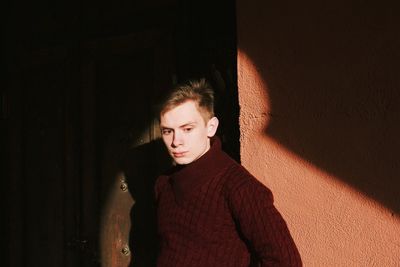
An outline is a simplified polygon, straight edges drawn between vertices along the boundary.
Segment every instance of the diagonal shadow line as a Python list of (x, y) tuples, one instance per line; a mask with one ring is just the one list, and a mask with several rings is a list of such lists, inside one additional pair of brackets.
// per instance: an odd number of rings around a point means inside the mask
[(302, 158), (312, 163), (398, 214), (400, 210), (399, 192), (400, 184), (400, 161), (397, 155), (400, 150), (400, 100), (398, 68), (400, 38), (397, 27), (400, 21), (390, 4), (378, 5), (371, 3), (360, 5), (355, 1), (337, 1), (326, 5), (314, 0), (304, 2), (294, 2), (289, 5), (282, 2), (239, 2), (237, 6), (238, 48), (247, 55), (259, 71), (261, 78), (268, 86), (268, 101), (271, 102), (268, 126), (264, 131), (265, 135), (269, 136)]
[[(394, 212), (398, 214), (400, 210), (400, 203), (398, 203), (400, 163), (396, 155), (400, 148), (400, 143), (398, 139), (400, 135), (400, 125), (397, 111), (393, 104), (399, 102), (399, 98), (391, 99), (393, 88), (384, 85), (382, 80), (374, 80), (379, 85), (369, 89), (377, 94), (372, 97), (360, 102), (360, 98), (356, 96), (359, 90), (363, 91), (365, 88), (346, 86), (342, 80), (345, 92), (338, 90), (338, 82), (326, 82), (338, 76), (344, 76), (344, 80), (351, 80), (340, 68), (332, 70), (328, 73), (324, 70), (314, 70), (313, 75), (307, 76), (287, 71), (285, 58), (279, 57), (264, 47), (262, 56), (253, 52), (251, 47), (245, 47), (243, 52), (250, 55), (256, 69), (266, 71), (259, 71), (260, 77), (264, 84), (269, 111), (265, 111), (267, 123), (264, 133), (289, 150), (371, 198), (379, 202)], [(358, 75), (362, 75), (367, 69), (360, 69)], [(380, 106), (378, 102), (391, 102)]]

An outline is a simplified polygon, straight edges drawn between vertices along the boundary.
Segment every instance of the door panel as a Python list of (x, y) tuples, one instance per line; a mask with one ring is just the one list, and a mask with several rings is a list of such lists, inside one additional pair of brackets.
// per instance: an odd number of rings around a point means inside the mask
[[(10, 266), (74, 266), (150, 266), (149, 262), (154, 261), (156, 245), (153, 210), (153, 189), (154, 178), (162, 160), (157, 158), (152, 140), (156, 139), (158, 131), (151, 112), (152, 105), (159, 92), (171, 86), (174, 64), (172, 60), (171, 34), (161, 31), (144, 31), (140, 33), (104, 39), (99, 39), (55, 47), (18, 51), (22, 58), (11, 71), (7, 93), (10, 108), (7, 119), (7, 134), (8, 172), (6, 201), (9, 205), (8, 246), (6, 263)], [(122, 249), (129, 245), (129, 251)]]
[(9, 266), (77, 266), (79, 254), (68, 248), (68, 240), (75, 236), (78, 225), (75, 209), (78, 197), (74, 178), (78, 172), (79, 153), (76, 148), (77, 131), (76, 127), (77, 113), (69, 111), (74, 109), (78, 100), (73, 97), (77, 92), (77, 85), (68, 51), (70, 47), (60, 46), (55, 48), (37, 50), (30, 54), (21, 51), (22, 59), (21, 64), (11, 71), (8, 90), (10, 109), (8, 121), (8, 147), (9, 174), (8, 189), (5, 195), (9, 208), (10, 223), (8, 227), (9, 231), (8, 262)]
[[(87, 43), (85, 48), (91, 51), (83, 66), (85, 70), (84, 84), (90, 85), (85, 88), (87, 101), (91, 102), (87, 107), (83, 107), (84, 115), (85, 139), (89, 143), (87, 151), (83, 153), (87, 161), (84, 165), (93, 167), (84, 179), (91, 180), (86, 186), (95, 185), (96, 190), (92, 190), (93, 198), (86, 194), (87, 203), (93, 202), (93, 199), (99, 199), (99, 217), (85, 217), (86, 222), (82, 225), (92, 226), (99, 222), (98, 228), (87, 229), (87, 234), (96, 240), (96, 234), (100, 233), (99, 243), (101, 250), (100, 260), (102, 266), (152, 266), (155, 260), (157, 245), (155, 226), (153, 191), (154, 182), (157, 174), (165, 165), (160, 166), (160, 162), (167, 162), (153, 154), (164, 155), (155, 149), (158, 130), (152, 110), (155, 98), (159, 95), (161, 90), (167, 90), (172, 84), (173, 63), (171, 59), (171, 40), (168, 33), (145, 32), (145, 33)], [(89, 209), (95, 204), (88, 204)], [(157, 150), (163, 151), (160, 145)]]

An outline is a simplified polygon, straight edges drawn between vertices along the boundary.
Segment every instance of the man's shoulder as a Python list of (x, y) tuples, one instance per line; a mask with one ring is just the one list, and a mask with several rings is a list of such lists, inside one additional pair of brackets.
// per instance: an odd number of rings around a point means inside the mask
[(240, 186), (244, 184), (250, 183), (258, 186), (262, 185), (255, 176), (250, 173), (245, 167), (231, 158), (229, 158), (227, 166), (224, 171), (223, 176), (223, 177), (226, 181), (225, 182), (227, 186), (232, 188)]
[(230, 158), (229, 163), (222, 174), (222, 178), (224, 179), (225, 189), (226, 191), (231, 193), (246, 188), (250, 190), (260, 190), (270, 192), (270, 189), (263, 184), (263, 183), (247, 170), (244, 166)]
[(245, 177), (252, 174), (247, 171), (245, 167), (244, 167), (227, 154), (227, 153), (223, 152), (222, 157), (221, 155), (219, 159), (223, 158), (222, 159), (223, 164), (220, 164), (221, 174), (224, 180), (225, 179), (229, 180), (236, 177), (240, 179), (240, 177)]
[(238, 163), (236, 163), (230, 167), (225, 174), (224, 181), (224, 185), (223, 192), (228, 202), (231, 209), (237, 209), (236, 211), (240, 210), (242, 206), (246, 206), (249, 203), (258, 203), (258, 201), (263, 201), (263, 203), (268, 203), (268, 205), (273, 205), (274, 200), (273, 195), (271, 190), (247, 170), (245, 167)]

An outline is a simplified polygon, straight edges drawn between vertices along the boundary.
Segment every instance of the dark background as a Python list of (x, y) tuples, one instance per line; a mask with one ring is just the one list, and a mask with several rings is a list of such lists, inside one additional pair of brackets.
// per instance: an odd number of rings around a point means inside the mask
[[(2, 37), (1, 124), (1, 178), (6, 217), (3, 235), (6, 246), (2, 266), (100, 266), (99, 237), (100, 215), (109, 195), (113, 183), (104, 173), (114, 150), (115, 146), (138, 147), (141, 159), (148, 160), (144, 167), (154, 170), (158, 160), (150, 150), (142, 147), (157, 137), (151, 132), (156, 130), (151, 107), (161, 92), (175, 83), (192, 78), (206, 77), (214, 85), (217, 96), (217, 113), (222, 119), (220, 133), (227, 151), (235, 158), (239, 158), (238, 110), (236, 76), (236, 50), (235, 7), (233, 1), (149, 1), (55, 1), (9, 1), (2, 4)], [(148, 199), (153, 181), (136, 179), (130, 183), (132, 194), (138, 190), (148, 190), (133, 196), (142, 208), (141, 195)], [(117, 226), (110, 236), (117, 235), (119, 230)], [(129, 214), (120, 214), (126, 220), (130, 220)], [(148, 219), (144, 212), (141, 226)], [(122, 256), (119, 249), (112, 255)]]

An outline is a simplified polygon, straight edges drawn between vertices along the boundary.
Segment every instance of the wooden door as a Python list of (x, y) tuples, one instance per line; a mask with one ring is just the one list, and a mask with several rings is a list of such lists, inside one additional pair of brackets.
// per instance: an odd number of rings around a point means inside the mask
[[(145, 32), (121, 37), (84, 43), (88, 55), (83, 64), (83, 78), (86, 83), (84, 101), (88, 103), (84, 110), (84, 139), (87, 140), (84, 156), (84, 165), (87, 169), (86, 178), (91, 181), (87, 183), (86, 187), (94, 197), (87, 200), (85, 209), (96, 208), (96, 198), (100, 203), (99, 218), (92, 218), (90, 212), (84, 220), (91, 235), (100, 234), (99, 244), (101, 249), (100, 261), (102, 266), (154, 266), (157, 247), (153, 189), (156, 176), (169, 161), (157, 139), (159, 131), (152, 109), (154, 102), (161, 91), (167, 89), (172, 85), (173, 65), (171, 54), (171, 38), (168, 33), (156, 32)], [(96, 222), (100, 222), (97, 229), (90, 229)], [(90, 187), (94, 185), (96, 189)]]
[(158, 137), (151, 111), (151, 104), (160, 91), (172, 85), (173, 67), (170, 33), (157, 30), (121, 36), (19, 51), (21, 60), (11, 67), (6, 90), (2, 91), (2, 102), (7, 103), (2, 110), (2, 128), (7, 141), (1, 154), (6, 156), (7, 169), (4, 183), (7, 220), (6, 234), (7, 248), (5, 266), (75, 266), (149, 266), (154, 259), (155, 239), (152, 194), (154, 177), (163, 164), (158, 141), (151, 142)]
[(8, 217), (6, 229), (7, 251), (6, 266), (80, 266), (81, 251), (74, 248), (79, 245), (79, 233), (80, 229), (79, 206), (81, 201), (80, 182), (80, 173), (79, 92), (78, 66), (73, 56), (74, 46), (61, 45), (60, 46), (46, 47), (30, 51), (22, 49), (18, 50), (21, 59), (10, 66), (7, 86), (4, 94), (7, 104), (7, 115), (5, 119), (7, 140), (5, 150), (1, 150), (7, 157), (5, 204)]

